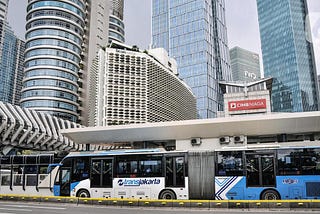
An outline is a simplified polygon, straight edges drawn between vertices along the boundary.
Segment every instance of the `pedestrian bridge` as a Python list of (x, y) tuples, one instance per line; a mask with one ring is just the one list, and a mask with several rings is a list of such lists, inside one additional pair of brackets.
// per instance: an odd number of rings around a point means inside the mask
[[(14, 149), (27, 149), (41, 151), (74, 151), (85, 150), (86, 146), (83, 144), (77, 144), (60, 133), (60, 129), (78, 128), (83, 127), (79, 124), (61, 119), (44, 113), (33, 110), (12, 105), (8, 103), (4, 103), (0, 101), (0, 154), (7, 154)], [(90, 149), (97, 150), (103, 149), (102, 146), (90, 145)]]

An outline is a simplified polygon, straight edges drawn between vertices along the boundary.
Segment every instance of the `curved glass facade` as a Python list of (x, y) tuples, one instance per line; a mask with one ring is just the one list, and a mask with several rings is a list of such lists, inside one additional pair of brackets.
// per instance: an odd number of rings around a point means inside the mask
[(125, 35), (123, 19), (123, 11), (124, 1), (122, 0), (112, 0), (110, 1), (111, 5), (110, 8), (109, 27), (109, 41), (110, 43), (113, 39), (114, 40), (124, 43), (125, 41)]
[(26, 39), (25, 64), (25, 70), (22, 93), (21, 106), (48, 113), (55, 116), (75, 122), (78, 120), (78, 81), (79, 63), (81, 59), (80, 55), (82, 50), (81, 45), (83, 41), (84, 28), (85, 24), (85, 5), (84, 0), (66, 0), (62, 1), (48, 0), (49, 1), (42, 0), (38, 1), (29, 1), (27, 9)]

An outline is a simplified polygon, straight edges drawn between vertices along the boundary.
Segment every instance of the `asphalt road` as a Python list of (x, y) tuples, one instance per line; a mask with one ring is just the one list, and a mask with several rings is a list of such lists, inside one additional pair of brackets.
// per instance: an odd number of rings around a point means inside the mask
[(61, 214), (127, 214), (192, 214), (209, 214), (216, 213), (214, 214), (251, 213), (249, 214), (256, 213), (262, 214), (267, 213), (295, 214), (311, 214), (320, 213), (320, 210), (304, 209), (293, 210), (285, 209), (249, 209), (251, 210), (243, 209), (212, 209), (182, 208), (161, 208), (157, 207), (153, 208), (149, 207), (148, 208), (134, 207), (109, 207), (101, 206), (83, 205), (56, 203), (47, 203), (43, 202), (39, 203), (32, 203), (12, 202), (0, 201), (0, 214)]

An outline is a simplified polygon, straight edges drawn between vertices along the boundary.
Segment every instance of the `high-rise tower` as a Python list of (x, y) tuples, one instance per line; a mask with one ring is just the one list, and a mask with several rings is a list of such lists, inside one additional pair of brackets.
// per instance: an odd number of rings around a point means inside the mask
[(108, 0), (110, 1), (110, 5), (109, 24), (109, 42), (111, 42), (111, 40), (116, 40), (116, 41), (124, 43), (125, 41), (125, 35), (123, 19), (124, 1), (125, 0)]
[(163, 48), (153, 49), (144, 52), (140, 52), (137, 48), (128, 46), (118, 42), (112, 42), (107, 48), (101, 49), (92, 68), (92, 82), (90, 92), (90, 118), (89, 122), (90, 126), (103, 126), (124, 124), (154, 122), (196, 119), (196, 103), (195, 98), (190, 89), (177, 75), (177, 68), (175, 60), (168, 57), (167, 53)]
[(99, 49), (108, 42), (109, 26), (109, 1), (103, 0), (97, 0), (93, 1), (85, 0), (29, 0), (27, 9), (25, 69), (23, 83), (23, 97), (21, 100), (22, 107), (27, 107), (65, 119), (76, 122), (87, 124), (88, 88), (91, 63)]
[(8, 6), (9, 0), (0, 0), (0, 20), (6, 20), (7, 18)]
[(319, 110), (319, 101), (318, 94), (315, 62), (313, 48), (312, 44), (306, 38), (306, 30), (308, 9), (306, 0), (283, 0), (279, 1), (269, 0), (257, 0), (262, 52), (265, 77), (273, 77), (272, 100), (272, 111), (293, 112), (314, 111)]
[(230, 50), (230, 57), (232, 73), (233, 81), (235, 81), (250, 82), (259, 80), (261, 78), (260, 71), (260, 67), (259, 56), (258, 54), (244, 49), (239, 47), (235, 47), (231, 49)]
[(152, 8), (152, 43), (153, 47), (162, 47), (166, 49), (171, 57), (175, 58), (177, 62), (179, 75), (191, 88), (197, 99), (197, 109), (199, 118), (211, 118), (217, 116), (217, 111), (223, 109), (223, 95), (218, 85), (219, 80), (231, 80), (231, 71), (229, 61), (229, 52), (227, 40), (227, 35), (225, 15), (225, 6), (223, 0), (187, 0), (181, 1), (159, 0), (153, 0)]
[(73, 1), (67, 0), (61, 1), (42, 0), (38, 1), (28, 1), (27, 10), (25, 64), (25, 69), (23, 83), (23, 97), (21, 100), (21, 106), (48, 113), (55, 116), (75, 122), (78, 120), (78, 103), (79, 73), (84, 32), (86, 13), (86, 6), (84, 0), (77, 0)]
[(16, 36), (7, 21), (8, 0), (0, 0), (0, 101), (6, 102), (17, 105), (19, 104), (21, 93), (21, 88), (23, 71), (24, 53), (24, 47), (25, 43)]
[(91, 66), (94, 59), (100, 48), (105, 46), (108, 42), (109, 34), (109, 26), (110, 0), (98, 0), (90, 1), (86, 1), (87, 8), (86, 6), (87, 13), (85, 21), (84, 33), (82, 45), (81, 59), (80, 63), (79, 80), (79, 89), (78, 93), (79, 97), (79, 109), (78, 111), (79, 115), (78, 122), (84, 125), (88, 125), (89, 99), (89, 95), (90, 71)]

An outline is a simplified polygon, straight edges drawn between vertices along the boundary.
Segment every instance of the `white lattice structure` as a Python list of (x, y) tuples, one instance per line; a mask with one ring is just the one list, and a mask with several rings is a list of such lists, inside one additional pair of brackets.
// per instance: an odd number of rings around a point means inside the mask
[[(15, 148), (20, 149), (26, 149), (42, 151), (66, 151), (85, 150), (86, 146), (83, 144), (76, 144), (71, 140), (66, 137), (61, 135), (60, 130), (62, 129), (77, 128), (83, 127), (81, 125), (46, 114), (41, 112), (37, 112), (34, 110), (23, 108), (6, 103), (6, 104), (0, 101), (0, 151), (5, 154), (11, 151), (10, 150)], [(96, 150), (105, 148), (102, 146), (94, 146), (90, 146), (90, 149)]]

